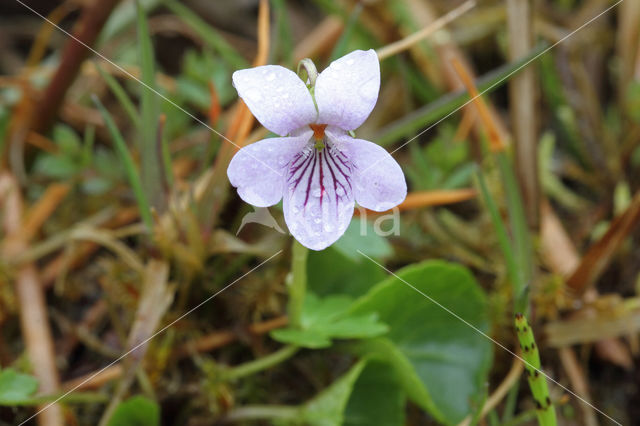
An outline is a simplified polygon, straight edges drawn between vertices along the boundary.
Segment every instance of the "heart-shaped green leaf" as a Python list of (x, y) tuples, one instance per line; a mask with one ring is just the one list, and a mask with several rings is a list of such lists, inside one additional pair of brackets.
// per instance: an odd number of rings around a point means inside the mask
[(487, 379), (492, 353), (491, 342), (471, 326), (486, 334), (489, 327), (486, 297), (469, 271), (464, 267), (439, 261), (431, 261), (401, 269), (397, 274), (401, 279), (391, 277), (376, 286), (367, 294), (354, 303), (349, 313), (358, 316), (376, 312), (382, 321), (391, 328), (386, 337), (359, 342), (354, 347), (358, 353), (386, 362), (393, 367), (409, 397), (439, 420), (447, 424), (456, 424), (476, 408), (483, 395), (483, 384)]
[(397, 426), (405, 426), (405, 412), (406, 396), (394, 371), (382, 362), (370, 361), (360, 375), (355, 384), (345, 412), (344, 421), (344, 426), (368, 426), (372, 425)]

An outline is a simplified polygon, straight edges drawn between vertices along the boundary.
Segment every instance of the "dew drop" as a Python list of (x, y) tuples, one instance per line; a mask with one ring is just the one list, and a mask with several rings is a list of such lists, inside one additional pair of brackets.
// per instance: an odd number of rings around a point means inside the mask
[(323, 227), (324, 231), (327, 232), (332, 232), (334, 228), (333, 227), (331, 224), (326, 223)]
[(320, 218), (316, 218), (312, 221), (314, 221), (314, 223), (319, 224), (321, 223), (321, 219)]
[(345, 194), (344, 190), (340, 187), (339, 186), (336, 190), (336, 194), (340, 197), (344, 195)]
[(353, 59), (349, 59), (345, 62), (348, 63), (346, 64), (350, 66), (354, 64), (354, 60)]
[(312, 191), (312, 195), (315, 197), (320, 197), (322, 193), (320, 188), (314, 188)]
[(276, 76), (275, 73), (271, 72), (273, 73), (271, 73), (265, 77), (267, 81), (271, 81), (275, 80)]

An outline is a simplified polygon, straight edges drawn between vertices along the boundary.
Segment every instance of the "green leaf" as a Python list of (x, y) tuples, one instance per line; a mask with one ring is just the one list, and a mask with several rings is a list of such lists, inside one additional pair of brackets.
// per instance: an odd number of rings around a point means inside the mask
[(368, 256), (376, 258), (382, 258), (387, 257), (393, 254), (392, 248), (388, 241), (382, 236), (377, 233), (374, 225), (363, 217), (352, 220), (341, 238), (332, 246), (344, 255), (353, 259), (359, 259), (362, 257), (357, 250), (360, 250)]
[(301, 408), (301, 416), (302, 424), (316, 426), (332, 426), (343, 424), (344, 412), (355, 383), (367, 362), (363, 360), (356, 364), (345, 374), (323, 391), (311, 400), (304, 404)]
[(55, 155), (43, 154), (36, 158), (34, 166), (34, 172), (51, 178), (60, 179), (68, 179), (76, 175), (79, 171), (79, 165), (75, 163), (71, 157), (60, 154)]
[(72, 128), (63, 124), (57, 124), (52, 131), (52, 137), (56, 144), (60, 150), (61, 154), (68, 155), (75, 155), (79, 153), (81, 148), (82, 142), (80, 138)]
[[(456, 424), (475, 409), (474, 402), (481, 400), (490, 365), (492, 348), (488, 339), (453, 315), (423, 296), (396, 277), (391, 277), (376, 286), (366, 295), (355, 302), (349, 313), (356, 316), (376, 312), (382, 321), (391, 327), (387, 337), (358, 342), (353, 347), (356, 352), (388, 363), (392, 366), (408, 396), (437, 419), (447, 424)], [(486, 298), (483, 292), (467, 269), (461, 266), (439, 261), (429, 261), (402, 269), (396, 274), (401, 278), (478, 329), (486, 333), (489, 327)]]
[(379, 321), (375, 313), (359, 315), (347, 315), (346, 312), (351, 304), (351, 298), (344, 296), (331, 296), (321, 300), (309, 292), (305, 298), (301, 321), (301, 329), (295, 328), (278, 329), (271, 332), (271, 337), (280, 342), (308, 348), (317, 348), (330, 347), (332, 339), (353, 339), (375, 337), (388, 332), (388, 327)]
[(382, 362), (370, 361), (357, 379), (345, 412), (344, 426), (367, 426), (377, 424), (387, 426), (405, 426), (405, 413), (406, 395), (392, 369)]
[(15, 405), (27, 399), (37, 390), (38, 384), (37, 379), (29, 375), (19, 373), (12, 369), (5, 369), (0, 372), (0, 405)]
[[(322, 251), (310, 251), (308, 256), (307, 267), (308, 286), (315, 294), (322, 296), (342, 294), (357, 297), (364, 295), (373, 285), (385, 278), (385, 271), (359, 254), (357, 259), (337, 248), (335, 244)], [(371, 257), (378, 257), (367, 253)]]
[(143, 396), (134, 396), (123, 402), (118, 405), (108, 423), (108, 426), (155, 426), (160, 425), (160, 410), (157, 403)]

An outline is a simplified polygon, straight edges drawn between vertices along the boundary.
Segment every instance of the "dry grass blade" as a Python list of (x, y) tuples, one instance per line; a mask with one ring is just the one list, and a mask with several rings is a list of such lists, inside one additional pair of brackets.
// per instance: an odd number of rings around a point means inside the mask
[(567, 285), (574, 295), (579, 296), (583, 294), (591, 286), (595, 283), (607, 267), (621, 244), (640, 223), (640, 191), (634, 197), (626, 210), (612, 221), (607, 231), (602, 238), (592, 245), (582, 259), (580, 264), (567, 281)]
[[(403, 211), (443, 205), (452, 204), (469, 200), (475, 198), (477, 194), (475, 189), (469, 188), (464, 189), (421, 191), (408, 193), (404, 201), (396, 207), (398, 210)], [(394, 210), (378, 212), (367, 210), (367, 214), (377, 215), (384, 214), (388, 214)], [(355, 209), (355, 215), (359, 214), (359, 210)]]
[[(520, 379), (524, 370), (524, 364), (520, 359), (515, 358), (508, 373), (500, 384), (496, 389), (489, 397), (484, 404), (479, 418), (483, 418), (501, 402), (515, 383)], [(469, 426), (472, 420), (470, 415), (462, 421), (458, 426)]]
[[(566, 347), (559, 350), (560, 359), (567, 374), (574, 390), (577, 393), (587, 400), (591, 400), (591, 397), (588, 383), (575, 355), (575, 352), (570, 348)], [(598, 422), (594, 410), (582, 409), (584, 426), (598, 426)]]
[[(19, 266), (15, 273), (15, 290), (20, 308), (20, 323), (28, 357), (35, 375), (39, 382), (39, 391), (45, 394), (56, 393), (59, 389), (59, 380), (57, 368), (55, 364), (55, 354), (52, 336), (48, 318), (45, 296), (35, 265), (30, 263)], [(22, 223), (23, 209), (23, 204), (20, 190), (16, 181), (11, 175), (5, 173), (0, 176), (0, 187), (3, 191), (0, 195), (0, 204), (4, 209), (3, 226), (6, 236), (2, 249), (2, 255), (7, 258), (12, 258), (18, 255), (26, 249), (28, 242), (22, 232), (24, 228)], [(37, 416), (38, 425), (47, 426), (57, 426), (63, 424), (62, 410), (59, 405), (54, 404)], [(31, 227), (35, 232), (37, 222), (42, 223), (44, 216), (40, 215), (38, 220), (33, 220)]]
[[(537, 138), (536, 131), (537, 121), (535, 72), (533, 67), (528, 67), (511, 78), (509, 84), (510, 106), (515, 144), (515, 162), (518, 181), (523, 198), (526, 216), (529, 226), (536, 228), (539, 220), (539, 196), (537, 153)], [(526, 56), (533, 47), (532, 34), (532, 7), (529, 0), (508, 0), (506, 5), (509, 37), (509, 55), (511, 61), (516, 61)]]
[[(223, 330), (205, 335), (193, 341), (180, 346), (172, 356), (177, 360), (190, 356), (196, 353), (209, 352), (223, 347), (238, 340), (240, 335), (237, 331), (227, 330)], [(66, 382), (62, 385), (64, 390), (88, 390), (97, 389), (109, 382), (120, 378), (123, 374), (125, 370), (121, 364), (115, 364), (97, 373), (93, 372)], [(272, 330), (286, 326), (288, 324), (288, 320), (286, 316), (282, 316), (273, 319), (251, 325), (246, 329), (246, 333), (253, 336), (257, 336), (268, 333)]]
[(138, 305), (133, 324), (129, 333), (127, 344), (127, 349), (133, 349), (124, 361), (126, 372), (122, 378), (115, 392), (103, 414), (100, 424), (103, 425), (107, 423), (115, 409), (132, 383), (138, 369), (148, 349), (148, 341), (154, 334), (159, 327), (162, 318), (170, 306), (174, 296), (174, 287), (168, 284), (169, 266), (165, 261), (151, 260), (146, 266), (144, 272), (143, 288)]
[(488, 134), (490, 147), (493, 152), (503, 151), (506, 146), (498, 125), (482, 96), (479, 93), (471, 75), (461, 61), (455, 57), (451, 57), (451, 64), (457, 73), (464, 86), (465, 86), (480, 116), (483, 125)]
[(443, 16), (434, 21), (429, 25), (421, 30), (398, 41), (387, 45), (377, 50), (376, 52), (380, 61), (397, 54), (410, 48), (417, 43), (433, 34), (469, 11), (476, 6), (476, 0), (468, 0), (460, 6)]
[(597, 342), (604, 339), (634, 334), (640, 332), (640, 302), (636, 299), (635, 303), (637, 306), (628, 307), (622, 304), (617, 305), (601, 312), (591, 312), (589, 316), (584, 315), (572, 320), (551, 322), (545, 325), (545, 332), (547, 339), (547, 344), (552, 347), (563, 347), (576, 344)]

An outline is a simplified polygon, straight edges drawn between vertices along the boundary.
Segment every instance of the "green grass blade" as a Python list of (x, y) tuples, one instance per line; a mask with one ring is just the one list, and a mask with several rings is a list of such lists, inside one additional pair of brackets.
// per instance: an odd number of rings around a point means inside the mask
[(272, 4), (276, 21), (277, 35), (274, 45), (274, 51), (278, 53), (279, 58), (287, 68), (294, 68), (293, 58), (294, 44), (291, 28), (291, 22), (288, 15), (286, 0), (272, 0)]
[(520, 292), (514, 295), (515, 298), (516, 310), (520, 312), (528, 312), (528, 293), (526, 289), (532, 277), (533, 271), (533, 258), (531, 238), (527, 223), (522, 199), (516, 178), (507, 155), (503, 151), (496, 154), (498, 165), (504, 185), (509, 218), (513, 239), (516, 263), (521, 285)]
[(150, 88), (156, 88), (155, 79), (154, 52), (145, 11), (138, 3), (137, 10), (137, 22), (138, 52), (141, 64), (141, 73), (142, 81), (146, 84), (140, 86), (141, 115), (142, 119), (140, 137), (141, 173), (143, 187), (149, 196), (151, 205), (159, 211), (164, 210), (165, 203), (162, 185), (162, 172), (163, 162), (161, 151), (157, 149), (157, 126), (159, 115), (159, 104), (157, 96)]
[(341, 36), (335, 46), (331, 54), (331, 62), (343, 56), (347, 53), (347, 48), (348, 44), (351, 39), (356, 25), (359, 17), (362, 11), (363, 7), (361, 3), (357, 3), (354, 7), (347, 20), (345, 27)]
[[(423, 107), (382, 129), (374, 141), (379, 145), (386, 146), (405, 137), (409, 137), (441, 119), (462, 106), (470, 99), (467, 90), (446, 94), (432, 103)], [(530, 52), (530, 54), (518, 61), (503, 66), (478, 79), (477, 86), (479, 91), (489, 93), (506, 83), (510, 77), (521, 71), (520, 67), (530, 61), (538, 55), (545, 49), (547, 45), (543, 44)]]
[(487, 208), (498, 239), (498, 243), (505, 259), (508, 275), (514, 290), (514, 298), (518, 301), (518, 295), (522, 294), (524, 287), (521, 280), (521, 276), (518, 272), (516, 258), (515, 260), (512, 244), (509, 238), (506, 227), (502, 220), (496, 204), (488, 189), (484, 176), (481, 170), (477, 170), (476, 175), (477, 183), (480, 189), (480, 192)]
[(141, 217), (143, 221), (151, 231), (153, 223), (150, 206), (144, 191), (139, 174), (125, 141), (117, 127), (112, 117), (97, 97), (93, 96), (93, 100), (101, 114), (115, 145), (118, 154), (124, 166), (131, 186), (139, 208)]
[(104, 70), (99, 64), (95, 63), (97, 69), (102, 78), (104, 79), (107, 85), (126, 113), (136, 128), (137, 129), (141, 129), (141, 120), (135, 105), (128, 95), (125, 90), (115, 78)]
[(163, 0), (163, 4), (183, 21), (201, 37), (206, 44), (221, 55), (233, 68), (237, 69), (248, 68), (249, 64), (223, 37), (205, 21), (189, 8), (174, 0)]

